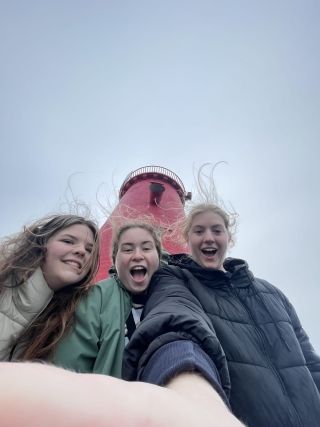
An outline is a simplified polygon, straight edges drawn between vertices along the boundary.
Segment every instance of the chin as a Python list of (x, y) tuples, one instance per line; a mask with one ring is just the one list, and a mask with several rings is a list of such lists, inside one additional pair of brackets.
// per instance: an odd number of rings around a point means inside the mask
[(214, 269), (219, 269), (219, 266), (215, 263), (206, 262), (202, 264), (205, 268)]
[(62, 280), (63, 284), (62, 287), (73, 285), (77, 283), (83, 279), (80, 276), (76, 275), (73, 276), (69, 276), (64, 278), (64, 280)]
[(140, 287), (135, 287), (131, 289), (131, 292), (134, 294), (140, 294), (144, 292), (147, 288), (147, 286), (142, 286)]

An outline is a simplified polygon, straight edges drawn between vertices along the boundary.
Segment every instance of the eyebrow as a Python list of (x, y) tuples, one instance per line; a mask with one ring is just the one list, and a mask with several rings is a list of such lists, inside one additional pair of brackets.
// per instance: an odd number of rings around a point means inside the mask
[[(129, 242), (124, 242), (120, 245), (121, 247), (126, 245), (129, 246), (135, 246), (135, 243)], [(155, 243), (151, 240), (146, 240), (148, 241), (144, 241), (140, 243), (139, 244), (139, 245), (152, 244), (153, 244)]]
[[(219, 228), (217, 227), (223, 228), (223, 224), (214, 224), (209, 227), (210, 228)], [(206, 226), (198, 224), (197, 224), (193, 226), (193, 229), (198, 228), (206, 228)]]

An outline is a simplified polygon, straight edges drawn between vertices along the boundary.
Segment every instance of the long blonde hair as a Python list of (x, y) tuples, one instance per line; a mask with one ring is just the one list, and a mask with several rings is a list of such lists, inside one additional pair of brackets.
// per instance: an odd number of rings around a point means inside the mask
[(230, 237), (230, 243), (234, 245), (235, 236), (237, 228), (238, 215), (231, 204), (229, 209), (223, 200), (219, 195), (214, 180), (214, 173), (217, 166), (224, 162), (219, 162), (215, 164), (206, 163), (201, 166), (195, 174), (195, 178), (197, 193), (185, 208), (186, 216), (179, 224), (179, 228), (182, 236), (186, 242), (188, 239), (188, 234), (192, 225), (194, 218), (199, 214), (210, 211), (213, 212), (221, 217), (228, 232)]

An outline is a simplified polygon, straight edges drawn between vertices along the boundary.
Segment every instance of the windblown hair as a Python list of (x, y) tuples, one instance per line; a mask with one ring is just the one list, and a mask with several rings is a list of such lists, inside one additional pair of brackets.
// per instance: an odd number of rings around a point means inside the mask
[[(197, 196), (194, 202), (185, 208), (186, 214), (185, 218), (180, 222), (179, 227), (184, 240), (187, 241), (189, 232), (195, 217), (202, 213), (210, 211), (215, 213), (221, 217), (228, 232), (232, 243), (234, 243), (234, 237), (236, 232), (238, 215), (233, 208), (231, 210), (227, 209), (223, 200), (219, 197), (213, 176), (216, 168), (219, 164), (225, 162), (220, 162), (213, 165), (209, 163), (203, 164), (198, 170), (196, 178)], [(209, 173), (204, 170), (208, 167), (210, 168)]]
[(160, 261), (162, 252), (161, 235), (160, 230), (155, 226), (150, 223), (143, 221), (136, 220), (134, 221), (129, 221), (124, 223), (113, 230), (113, 235), (111, 249), (111, 257), (114, 265), (115, 264), (116, 256), (118, 252), (119, 248), (119, 243), (120, 239), (124, 232), (131, 229), (136, 228), (140, 228), (147, 231), (151, 236), (153, 238), (158, 255)]
[(90, 267), (85, 277), (79, 282), (56, 291), (48, 305), (20, 336), (16, 344), (23, 349), (19, 356), (20, 360), (33, 360), (37, 359), (48, 360), (57, 344), (72, 324), (75, 310), (80, 300), (89, 290), (99, 265), (99, 231), (97, 226), (93, 221), (77, 215), (53, 215), (42, 219), (29, 226), (24, 227), (23, 231), (3, 242), (0, 249), (0, 293), (8, 286), (23, 286), (25, 282), (44, 261), (46, 252), (46, 245), (49, 239), (58, 232), (73, 225), (80, 224), (85, 225), (93, 232), (94, 244), (90, 260)]

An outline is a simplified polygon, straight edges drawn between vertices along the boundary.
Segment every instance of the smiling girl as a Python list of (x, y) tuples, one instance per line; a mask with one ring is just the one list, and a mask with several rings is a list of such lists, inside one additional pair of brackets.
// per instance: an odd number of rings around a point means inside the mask
[[(159, 272), (149, 289), (149, 294), (141, 324), (125, 351), (124, 364), (124, 378), (133, 380), (143, 378), (148, 367), (148, 360), (152, 360), (156, 351), (160, 351), (164, 341), (169, 342), (177, 339), (177, 334), (187, 335), (202, 347), (216, 366), (234, 414), (249, 427), (299, 427), (303, 426), (316, 427), (320, 426), (320, 360), (300, 322), (293, 306), (280, 290), (265, 280), (255, 277), (244, 260), (225, 257), (232, 240), (233, 217), (217, 204), (207, 202), (192, 206), (186, 217), (181, 231), (190, 248), (190, 255), (184, 254), (170, 256), (168, 267)], [(207, 315), (216, 335), (212, 340), (201, 322), (193, 322), (197, 317), (201, 319)], [(201, 306), (193, 305), (194, 297)]]
[(98, 266), (99, 251), (98, 232), (97, 226), (91, 221), (82, 217), (74, 215), (55, 215), (42, 219), (27, 227), (20, 233), (14, 237), (5, 240), (1, 246), (0, 269), (0, 360), (8, 360), (17, 340), (19, 344), (18, 357), (25, 360), (49, 357), (58, 341), (71, 325), (75, 309), (81, 297), (87, 293)]

